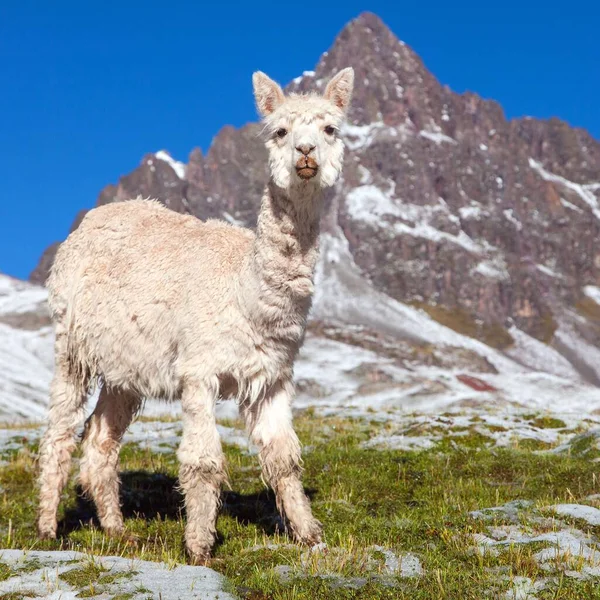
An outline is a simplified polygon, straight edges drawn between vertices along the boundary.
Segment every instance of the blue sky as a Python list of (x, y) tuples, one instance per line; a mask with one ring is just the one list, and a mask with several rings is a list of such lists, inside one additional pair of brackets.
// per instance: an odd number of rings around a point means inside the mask
[(599, 5), (591, 2), (550, 3), (537, 1), (475, 2), (408, 1), (270, 3), (114, 1), (94, 2), (23, 2), (1, 3), (0, 14), (0, 271), (26, 279), (47, 244), (64, 238), (78, 209), (93, 206), (101, 188), (134, 168), (146, 152), (167, 148), (176, 159), (185, 160), (194, 145), (206, 150), (217, 131), (226, 123), (238, 126), (255, 119), (250, 73), (259, 68), (284, 84), (315, 64), (347, 21), (367, 9), (378, 14), (399, 37), (415, 49), (439, 80), (459, 92), (469, 89), (501, 103), (508, 117), (527, 115), (545, 118), (556, 115), (600, 138), (600, 45), (598, 41)]

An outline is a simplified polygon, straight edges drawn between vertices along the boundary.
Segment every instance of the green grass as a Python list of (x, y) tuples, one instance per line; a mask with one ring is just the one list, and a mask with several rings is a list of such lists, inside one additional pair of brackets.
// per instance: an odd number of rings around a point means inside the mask
[[(493, 448), (485, 435), (468, 430), (461, 436), (444, 437), (432, 450), (417, 452), (365, 449), (360, 445), (386, 425), (341, 419), (320, 419), (309, 411), (297, 420), (298, 433), (311, 450), (305, 454), (304, 484), (311, 497), (316, 517), (323, 522), (328, 551), (310, 553), (278, 531), (274, 498), (262, 485), (256, 459), (232, 447), (226, 447), (232, 489), (224, 492), (224, 504), (218, 523), (219, 537), (211, 567), (227, 576), (234, 592), (246, 599), (408, 599), (412, 600), (501, 598), (511, 586), (511, 578), (524, 576), (534, 580), (550, 577), (533, 558), (542, 546), (533, 544), (501, 548), (496, 556), (474, 552), (473, 534), (486, 533), (489, 526), (509, 523), (501, 513), (490, 523), (472, 518), (469, 511), (500, 505), (512, 500), (529, 499), (534, 504), (523, 512), (523, 528), (553, 527), (536, 521), (537, 509), (551, 504), (581, 501), (600, 490), (600, 464), (590, 460), (584, 451), (561, 454), (539, 453), (537, 444), (521, 442), (510, 448)], [(187, 561), (183, 544), (184, 517), (181, 511), (181, 498), (176, 489), (177, 462), (174, 453), (154, 453), (129, 445), (122, 452), (123, 502), (127, 533), (120, 539), (110, 539), (93, 525), (93, 508), (77, 494), (74, 476), (61, 503), (59, 540), (39, 542), (34, 531), (36, 503), (33, 447), (10, 455), (0, 475), (0, 547), (39, 549), (73, 549), (99, 555), (118, 555), (174, 563)], [(598, 580), (581, 581), (562, 576), (559, 568), (546, 589), (537, 593), (539, 600), (600, 599)], [(112, 575), (93, 562), (62, 574), (61, 578), (81, 589), (80, 597), (94, 595)], [(387, 548), (400, 556), (410, 552), (419, 556), (424, 572), (422, 577), (404, 578), (386, 573), (384, 555), (372, 546)], [(540, 427), (559, 427), (564, 424), (532, 416)], [(576, 524), (585, 534), (600, 535), (600, 528)], [(0, 581), (12, 572), (0, 563)], [(289, 568), (285, 577), (279, 575), (282, 564)], [(569, 568), (582, 569), (575, 560)]]

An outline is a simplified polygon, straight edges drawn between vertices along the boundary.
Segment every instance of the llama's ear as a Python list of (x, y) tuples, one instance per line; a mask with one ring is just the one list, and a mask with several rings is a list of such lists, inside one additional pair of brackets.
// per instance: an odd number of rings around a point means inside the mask
[(258, 71), (253, 74), (253, 85), (255, 98), (258, 110), (261, 116), (265, 117), (272, 113), (285, 99), (283, 91), (279, 85), (262, 72)]
[(339, 108), (346, 112), (350, 104), (354, 82), (354, 70), (350, 67), (342, 70), (330, 80), (326, 87), (324, 95), (325, 98), (331, 101)]

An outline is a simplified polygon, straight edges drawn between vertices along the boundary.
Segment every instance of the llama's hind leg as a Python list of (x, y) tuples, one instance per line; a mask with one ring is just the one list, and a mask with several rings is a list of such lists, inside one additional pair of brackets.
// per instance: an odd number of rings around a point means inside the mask
[(41, 538), (55, 538), (57, 527), (57, 512), (61, 494), (68, 479), (72, 453), (76, 445), (75, 434), (83, 419), (83, 408), (87, 397), (85, 384), (70, 375), (66, 360), (58, 357), (50, 392), (50, 404), (47, 429), (40, 443), (39, 456), (39, 488), (38, 533)]
[(193, 561), (201, 564), (208, 559), (216, 536), (216, 523), (220, 501), (221, 487), (226, 478), (225, 462), (214, 414), (218, 386), (188, 384), (182, 395), (183, 425), (183, 437), (177, 454), (180, 464), (179, 481), (184, 494), (187, 520), (185, 531), (186, 547)]
[(98, 402), (93, 413), (86, 422), (82, 445), (83, 451), (80, 468), (80, 482), (85, 493), (93, 499), (102, 528), (110, 535), (118, 535), (123, 531), (124, 525), (119, 500), (119, 485), (118, 468), (119, 454), (122, 437), (141, 405), (141, 399), (136, 395), (105, 387), (101, 389)]
[(293, 384), (287, 380), (278, 384), (260, 401), (250, 406), (242, 405), (241, 410), (252, 440), (257, 445), (264, 478), (275, 492), (278, 509), (288, 524), (295, 539), (300, 542), (312, 545), (321, 541), (322, 529), (321, 523), (313, 517), (309, 500), (304, 492), (301, 480), (301, 450), (299, 441), (292, 424), (291, 402), (293, 398)]

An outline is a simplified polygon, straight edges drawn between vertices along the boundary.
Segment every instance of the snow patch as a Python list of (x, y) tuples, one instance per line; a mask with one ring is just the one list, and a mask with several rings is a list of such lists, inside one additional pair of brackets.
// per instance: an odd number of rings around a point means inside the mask
[(544, 590), (546, 586), (546, 581), (542, 579), (543, 580), (534, 581), (530, 578), (521, 576), (517, 576), (512, 579), (512, 587), (508, 590), (504, 596), (505, 600), (535, 600), (535, 594), (540, 591)]
[(533, 158), (529, 158), (529, 165), (533, 170), (539, 174), (542, 179), (561, 185), (566, 188), (575, 193), (591, 208), (594, 215), (600, 219), (600, 208), (598, 200), (594, 192), (599, 189), (600, 183), (580, 184), (575, 183), (563, 177), (554, 174), (544, 168), (541, 163), (537, 162)]
[(436, 132), (425, 130), (421, 130), (418, 135), (433, 142), (438, 145), (444, 143), (457, 144), (456, 140), (440, 132)]
[(21, 318), (44, 322), (48, 321), (48, 310), (46, 305), (47, 293), (45, 289), (0, 275), (0, 420), (40, 420), (45, 417), (49, 388), (54, 368), (53, 342), (54, 338), (53, 328), (48, 325), (30, 329), (13, 327), (12, 320), (2, 324), (2, 319), (16, 315)]
[(566, 208), (568, 208), (574, 211), (579, 213), (583, 213), (584, 211), (580, 208), (574, 204), (568, 201), (563, 198), (560, 199), (562, 205)]
[[(469, 252), (479, 254), (483, 251), (482, 247), (473, 240), (462, 230), (456, 235), (441, 231), (430, 225), (427, 221), (432, 214), (441, 210), (447, 212), (447, 207), (425, 207), (406, 204), (396, 204), (390, 197), (379, 188), (373, 185), (362, 185), (349, 191), (346, 197), (346, 207), (351, 218), (377, 228), (388, 229), (399, 235), (404, 234), (437, 242), (446, 241), (460, 246)], [(391, 222), (400, 218), (413, 221), (414, 226), (399, 222)]]
[(520, 363), (527, 366), (536, 371), (544, 371), (554, 375), (575, 381), (581, 381), (581, 377), (568, 360), (552, 347), (536, 339), (514, 326), (512, 326), (508, 331), (513, 340), (513, 345), (505, 351), (506, 353)]
[(390, 450), (399, 450), (410, 451), (431, 449), (434, 445), (434, 440), (432, 437), (418, 436), (394, 435), (378, 435), (363, 443), (361, 447), (370, 448), (382, 448)]
[(301, 76), (299, 76), (293, 79), (293, 81), (296, 85), (300, 84), (303, 79), (303, 78), (307, 77), (311, 77), (311, 78), (315, 76), (315, 72), (313, 71), (304, 71)]
[(540, 272), (550, 277), (555, 278), (561, 279), (564, 277), (559, 273), (558, 273), (545, 265), (537, 264), (536, 267)]
[(41, 310), (46, 311), (45, 304), (48, 294), (45, 288), (31, 284), (27, 282), (17, 280), (4, 275), (0, 275), (0, 315), (19, 314)]
[(586, 296), (592, 300), (597, 304), (600, 305), (600, 288), (592, 285), (588, 285), (583, 287), (583, 291)]
[(383, 218), (389, 216), (400, 217), (402, 214), (400, 210), (384, 192), (374, 185), (364, 185), (353, 189), (349, 192), (346, 198), (346, 205), (349, 215), (352, 219), (366, 223), (373, 226), (383, 228), (387, 227), (391, 224)]
[(408, 121), (396, 127), (386, 125), (381, 121), (376, 121), (367, 125), (353, 125), (349, 123), (344, 123), (340, 130), (346, 146), (351, 150), (356, 150), (369, 147), (375, 141), (380, 138), (397, 138), (402, 142), (410, 135), (414, 133), (414, 126)]
[[(112, 597), (116, 595), (127, 594), (136, 599), (150, 597), (165, 600), (185, 600), (192, 597), (202, 598), (208, 600), (234, 600), (234, 596), (225, 591), (226, 580), (222, 575), (206, 567), (177, 565), (111, 556), (105, 557), (93, 556), (70, 551), (40, 551), (0, 550), (0, 559), (18, 573), (0, 582), (0, 594), (18, 594), (26, 590), (37, 597), (65, 600), (76, 599), (83, 590), (75, 588), (58, 576), (69, 571), (87, 566), (91, 561), (107, 570), (115, 579), (107, 583), (98, 582), (95, 597)], [(41, 564), (40, 568), (29, 570), (26, 566), (34, 562)]]
[(472, 205), (459, 208), (459, 214), (462, 219), (468, 220), (472, 219), (479, 220), (482, 213), (482, 209), (481, 205), (477, 204), (472, 204)]
[(186, 171), (186, 166), (183, 162), (177, 161), (171, 157), (171, 155), (166, 150), (161, 150), (155, 153), (156, 158), (165, 162), (169, 164), (175, 172), (177, 176), (181, 179), (185, 179)]
[(245, 223), (242, 221), (234, 217), (229, 213), (225, 211), (223, 211), (222, 215), (225, 220), (231, 224), (240, 227), (244, 227)]
[(522, 224), (514, 215), (513, 209), (512, 208), (510, 209), (506, 209), (502, 212), (507, 220), (515, 225), (517, 232), (521, 230), (523, 226)]
[[(178, 446), (181, 440), (182, 424), (178, 422), (144, 421), (136, 421), (129, 428), (124, 437), (124, 443), (136, 443), (140, 448), (150, 450), (154, 452), (173, 452)], [(247, 438), (243, 431), (228, 427), (218, 424), (217, 428), (222, 442), (228, 444), (234, 445), (242, 449), (247, 450), (249, 446)]]
[(548, 510), (550, 510), (561, 516), (566, 516), (582, 520), (593, 526), (600, 526), (600, 510), (596, 508), (589, 506), (577, 504), (561, 504), (548, 507)]
[(474, 269), (474, 272), (478, 273), (490, 279), (500, 281), (510, 281), (510, 276), (507, 270), (506, 265), (502, 259), (498, 258), (494, 260), (481, 261)]

